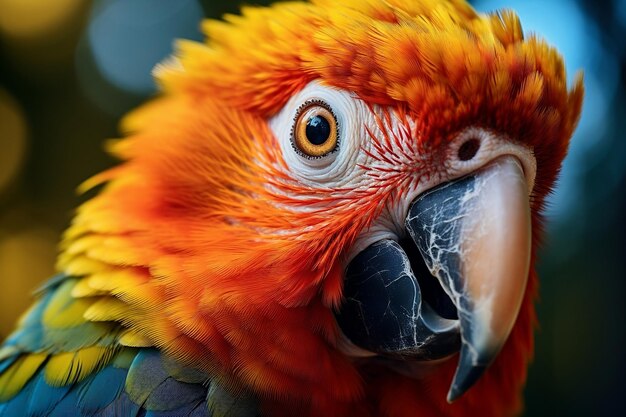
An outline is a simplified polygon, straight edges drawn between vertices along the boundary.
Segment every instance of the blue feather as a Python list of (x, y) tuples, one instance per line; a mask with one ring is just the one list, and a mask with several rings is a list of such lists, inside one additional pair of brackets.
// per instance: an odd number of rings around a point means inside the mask
[(43, 338), (43, 330), (41, 320), (43, 313), (53, 294), (49, 293), (42, 297), (25, 317), (22, 321), (19, 329), (15, 331), (7, 338), (3, 344), (3, 346), (16, 346), (31, 352), (41, 350), (41, 341)]
[(145, 410), (131, 400), (126, 393), (123, 393), (106, 407), (95, 414), (91, 417), (145, 417)]
[(124, 386), (127, 373), (127, 370), (110, 366), (108, 366), (84, 381), (80, 384), (78, 396), (78, 408), (86, 414), (94, 414), (100, 410), (104, 409), (118, 397), (122, 391)]
[(139, 352), (134, 359), (128, 372), (125, 388), (128, 395), (131, 400), (138, 404), (143, 405), (154, 390), (169, 377), (162, 364), (159, 351), (152, 349), (146, 349)]
[(85, 417), (85, 415), (77, 412), (78, 393), (76, 389), (71, 389), (69, 393), (59, 402), (47, 417), (67, 417), (71, 416), (78, 417)]
[(33, 384), (32, 393), (28, 405), (27, 415), (33, 417), (47, 416), (66, 395), (67, 395), (71, 388), (71, 386), (59, 387), (52, 387), (46, 383), (43, 372), (41, 370), (28, 384)]
[(43, 342), (44, 328), (40, 325), (32, 325), (32, 326), (21, 328), (10, 335), (10, 337), (6, 340), (5, 345), (11, 345), (16, 346), (21, 350), (31, 352), (38, 352), (43, 350), (42, 340)]
[(209, 410), (206, 401), (202, 401), (204, 402), (199, 403), (191, 412), (188, 417), (212, 417), (212, 412), (211, 414)]
[(211, 413), (210, 415), (205, 401), (201, 401), (189, 404), (182, 407), (170, 410), (158, 411), (146, 411), (146, 417), (211, 417)]
[(35, 385), (34, 381), (31, 380), (21, 391), (7, 402), (3, 404), (3, 408), (0, 412), (0, 417), (8, 417), (25, 416), (28, 405)]
[(49, 279), (42, 285), (34, 291), (34, 296), (39, 296), (45, 293), (50, 293), (59, 286), (62, 282), (72, 277), (62, 273), (56, 275)]
[(173, 410), (193, 404), (195, 405), (199, 401), (203, 400), (206, 396), (206, 388), (198, 384), (189, 384), (177, 381), (170, 377), (158, 385), (150, 394), (146, 400), (144, 407), (148, 410)]
[[(171, 361), (168, 361), (167, 371), (164, 362), (166, 361), (157, 350), (150, 349), (139, 352), (131, 364), (128, 374), (126, 385), (126, 391), (131, 399), (147, 410), (147, 416), (184, 416), (189, 415), (197, 408), (198, 404), (205, 401), (207, 390), (202, 384), (181, 382), (170, 375), (175, 367)], [(192, 379), (205, 380), (205, 376), (199, 377), (197, 373), (187, 372), (179, 365), (176, 373)]]
[(0, 375), (17, 360), (20, 355), (19, 354), (15, 354), (15, 355), (9, 357), (1, 361), (0, 362)]
[(37, 300), (35, 305), (25, 317), (21, 323), (21, 328), (27, 328), (31, 326), (36, 326), (40, 325), (42, 316), (45, 309), (54, 295), (54, 292), (44, 294), (38, 301)]

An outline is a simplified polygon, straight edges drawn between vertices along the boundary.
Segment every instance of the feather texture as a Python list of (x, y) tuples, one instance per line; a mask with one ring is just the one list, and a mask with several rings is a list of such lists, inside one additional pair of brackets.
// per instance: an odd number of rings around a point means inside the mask
[[(128, 138), (109, 143), (109, 150), (124, 163), (83, 183), (82, 191), (104, 183), (103, 191), (80, 207), (63, 240), (57, 275), (38, 291), (37, 299), (0, 350), (0, 416), (190, 416), (251, 417), (256, 415), (317, 417), (322, 416), (511, 416), (519, 412), (527, 364), (532, 354), (536, 276), (532, 271), (517, 323), (499, 357), (470, 392), (451, 406), (442, 400), (455, 368), (451, 360), (420, 381), (403, 377), (386, 368), (351, 360), (340, 349), (342, 338), (332, 311), (341, 304), (345, 259), (360, 233), (371, 226), (384, 207), (395, 205), (415, 167), (384, 179), (368, 178), (372, 184), (334, 188), (328, 183), (313, 185), (294, 174), (282, 154), (282, 148), (267, 122), (313, 79), (323, 85), (345, 90), (372, 110), (382, 108), (377, 127), (386, 130), (385, 117), (393, 114), (406, 121), (405, 146), (419, 156), (425, 148), (440, 156), (459, 129), (472, 125), (499, 132), (534, 150), (537, 161), (533, 218), (534, 244), (538, 241), (541, 207), (556, 178), (581, 109), (583, 90), (581, 77), (568, 89), (563, 61), (556, 51), (534, 35), (526, 39), (515, 13), (478, 14), (463, 0), (313, 0), (280, 3), (270, 7), (243, 7), (241, 16), (227, 15), (223, 21), (205, 21), (206, 43), (180, 41), (176, 58), (154, 71), (165, 94), (127, 116), (121, 125)], [(387, 149), (372, 136), (373, 147)]]
[[(91, 327), (94, 323), (86, 321), (87, 312), (93, 307), (115, 305), (114, 300), (100, 297), (77, 297), (81, 300), (78, 304), (72, 295), (74, 286), (82, 281), (72, 277), (55, 278), (37, 293), (42, 297), (35, 306), (20, 322), (22, 326), (5, 343), (0, 361), (0, 416), (49, 417), (65, 417), (69, 415), (82, 417), (139, 416), (175, 417), (184, 416), (211, 416), (207, 403), (210, 387), (219, 386), (215, 378), (199, 370), (183, 366), (174, 359), (165, 357), (153, 348), (133, 349), (116, 343), (116, 335), (125, 334), (109, 321), (104, 328)], [(56, 342), (60, 331), (74, 339), (68, 343)], [(144, 336), (127, 334), (126, 338), (148, 344)], [(52, 344), (39, 342), (34, 335), (52, 340)], [(88, 337), (90, 331), (100, 337)], [(41, 353), (35, 353), (30, 350), (38, 349)], [(255, 414), (239, 414), (246, 417)]]

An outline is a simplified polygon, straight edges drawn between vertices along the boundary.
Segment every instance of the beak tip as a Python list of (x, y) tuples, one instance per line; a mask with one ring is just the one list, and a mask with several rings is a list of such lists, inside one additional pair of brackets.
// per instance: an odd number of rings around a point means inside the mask
[(455, 388), (456, 387), (451, 387), (447, 395), (447, 397), (446, 399), (449, 404), (451, 404), (457, 400), (462, 394), (462, 393), (457, 391)]
[(455, 376), (448, 393), (447, 398), (448, 403), (454, 402), (467, 392), (475, 383), (485, 371), (486, 367), (480, 366), (478, 367), (473, 367), (467, 371), (457, 370)]
[(447, 402), (452, 403), (458, 399), (477, 382), (487, 368), (487, 365), (479, 364), (474, 364), (464, 345), (459, 359), (459, 363), (452, 382), (447, 397)]

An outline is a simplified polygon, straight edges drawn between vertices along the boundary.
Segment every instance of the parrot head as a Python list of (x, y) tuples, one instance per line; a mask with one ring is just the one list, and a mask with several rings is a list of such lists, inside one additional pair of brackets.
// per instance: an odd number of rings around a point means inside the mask
[[(525, 38), (515, 13), (478, 14), (463, 1), (392, 0), (280, 2), (269, 8), (244, 7), (241, 16), (227, 15), (223, 21), (205, 21), (206, 43), (180, 42), (176, 56), (154, 69), (164, 95), (130, 114), (122, 124), (129, 137), (111, 144), (111, 150), (125, 163), (92, 179), (86, 186), (107, 182), (104, 191), (81, 207), (67, 235), (60, 267), (72, 273), (92, 276), (91, 285), (112, 294), (129, 313), (113, 317), (134, 334), (177, 358), (220, 373), (232, 385), (256, 394), (270, 415), (280, 415), (281, 404), (291, 404), (291, 410), (312, 408), (311, 415), (367, 415), (367, 402), (398, 416), (425, 409), (435, 415), (508, 415), (520, 410), (520, 395), (532, 349), (536, 279), (533, 267), (545, 197), (553, 186), (581, 110), (582, 78), (568, 90), (563, 61), (555, 50), (535, 36)], [(105, 285), (98, 281), (103, 269), (117, 278)]]

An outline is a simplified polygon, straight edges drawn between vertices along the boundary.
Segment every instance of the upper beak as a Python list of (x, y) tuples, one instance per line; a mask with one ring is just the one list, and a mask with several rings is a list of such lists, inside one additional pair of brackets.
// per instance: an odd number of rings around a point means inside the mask
[(452, 401), (464, 393), (480, 376), (497, 355), (507, 339), (516, 320), (524, 293), (529, 270), (531, 239), (530, 211), (527, 186), (522, 168), (518, 160), (511, 156), (497, 160), (479, 172), (429, 191), (418, 198), (411, 208), (406, 221), (407, 228), (418, 247), (431, 273), (437, 278), (457, 308), (461, 327), (462, 343), (459, 362), (447, 399)]
[[(406, 253), (397, 245), (381, 255), (380, 242), (367, 248), (349, 264), (344, 291), (346, 302), (338, 316), (338, 322), (348, 338), (369, 350), (383, 354), (398, 352), (421, 360), (445, 356), (460, 349), (458, 366), (448, 394), (448, 401), (455, 400), (474, 384), (498, 354), (508, 337), (517, 318), (525, 290), (529, 270), (531, 247), (531, 227), (528, 188), (519, 159), (507, 156), (498, 159), (476, 172), (457, 180), (440, 185), (420, 195), (411, 205), (404, 225), (431, 275), (435, 277), (456, 308), (458, 319), (452, 320), (437, 313), (423, 296), (420, 285), (424, 278), (415, 276), (416, 262), (406, 263)], [(402, 308), (394, 310), (392, 303), (399, 299), (403, 301)], [(387, 315), (392, 312), (394, 326), (389, 327)], [(402, 265), (398, 272), (393, 263)], [(397, 285), (399, 281), (404, 283), (402, 288)], [(461, 342), (457, 343), (459, 330)]]

